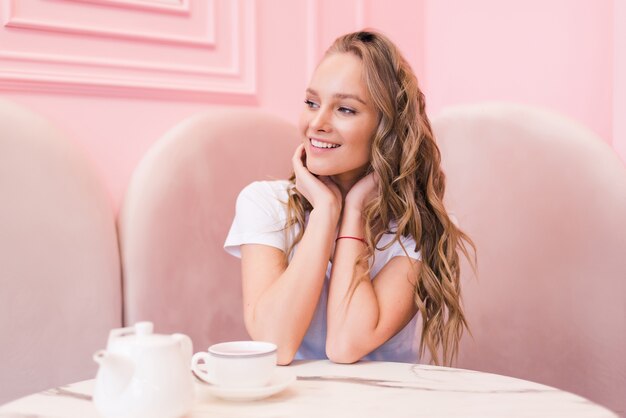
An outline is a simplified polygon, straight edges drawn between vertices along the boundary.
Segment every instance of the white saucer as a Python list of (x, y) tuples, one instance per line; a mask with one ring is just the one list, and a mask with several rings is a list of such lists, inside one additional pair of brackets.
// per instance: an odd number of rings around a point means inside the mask
[(265, 386), (254, 388), (226, 388), (214, 385), (206, 384), (202, 384), (202, 388), (212, 395), (219, 398), (231, 401), (250, 401), (263, 399), (278, 393), (285, 389), (296, 380), (296, 376), (292, 371), (283, 369), (277, 369), (269, 383)]

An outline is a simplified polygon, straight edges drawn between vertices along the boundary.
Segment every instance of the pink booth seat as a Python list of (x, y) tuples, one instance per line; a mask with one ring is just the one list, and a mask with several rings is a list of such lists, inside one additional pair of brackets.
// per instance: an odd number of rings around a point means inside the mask
[(545, 110), (505, 104), (487, 104), (451, 108), (432, 121), (441, 148), (444, 168), (448, 177), (447, 205), (478, 246), (478, 278), (474, 277), (467, 263), (463, 266), (465, 305), (473, 336), (463, 340), (458, 366), (530, 379), (583, 395), (624, 415), (626, 408), (626, 169), (615, 153), (600, 139), (582, 126)]
[(11, 103), (0, 100), (0, 193), (2, 200), (0, 213), (0, 403), (36, 391), (94, 377), (97, 365), (92, 361), (92, 353), (105, 345), (108, 330), (121, 325), (121, 274), (114, 212), (108, 195), (84, 156), (53, 126), (41, 117)]
[(119, 219), (119, 229), (123, 263), (125, 324), (143, 320), (154, 321), (157, 332), (182, 332), (193, 338), (195, 350), (203, 350), (214, 342), (248, 338), (243, 322), (240, 269), (239, 261), (225, 252), (222, 247), (234, 215), (235, 202), (240, 190), (251, 181), (287, 177), (291, 171), (290, 159), (298, 143), (298, 133), (292, 125), (257, 110), (232, 108), (214, 109), (190, 118), (176, 126), (155, 143), (137, 167), (126, 194)]

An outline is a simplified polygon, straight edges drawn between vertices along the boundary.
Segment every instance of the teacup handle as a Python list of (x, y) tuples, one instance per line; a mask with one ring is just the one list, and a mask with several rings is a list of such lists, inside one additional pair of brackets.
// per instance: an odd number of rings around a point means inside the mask
[[(206, 352), (198, 352), (193, 355), (191, 361), (191, 368), (197, 377), (209, 384), (216, 384), (213, 372), (213, 358)], [(199, 367), (200, 361), (203, 361), (206, 366), (206, 370)]]

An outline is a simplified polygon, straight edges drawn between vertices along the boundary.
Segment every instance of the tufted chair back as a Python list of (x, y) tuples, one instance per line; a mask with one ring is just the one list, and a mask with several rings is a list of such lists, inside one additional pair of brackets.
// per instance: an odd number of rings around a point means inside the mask
[(290, 158), (298, 144), (296, 128), (286, 122), (256, 109), (214, 109), (187, 119), (165, 134), (149, 151), (136, 169), (125, 197), (119, 220), (119, 226), (124, 268), (125, 322), (130, 324), (140, 320), (153, 320), (158, 331), (186, 333), (191, 337), (197, 350), (205, 349), (214, 342), (249, 338), (244, 327), (241, 288), (240, 261), (225, 252), (222, 247), (234, 216), (235, 202), (240, 190), (254, 180), (285, 178), (290, 174)]
[(544, 110), (508, 104), (486, 104), (450, 108), (432, 121), (441, 148), (447, 180), (447, 206), (457, 216), (463, 229), (473, 238), (478, 249), (478, 278), (474, 277), (468, 265), (463, 265), (464, 302), (473, 336), (465, 336), (457, 366), (519, 377), (547, 384), (585, 396), (622, 414), (626, 413), (626, 230), (626, 169), (615, 153), (598, 137), (583, 127), (563, 117)]
[(40, 390), (94, 377), (96, 372), (96, 365), (91, 358), (93, 352), (105, 346), (108, 330), (121, 325), (121, 274), (114, 211), (109, 197), (89, 161), (68, 138), (44, 118), (3, 99), (0, 104), (0, 190), (0, 309), (0, 403)]

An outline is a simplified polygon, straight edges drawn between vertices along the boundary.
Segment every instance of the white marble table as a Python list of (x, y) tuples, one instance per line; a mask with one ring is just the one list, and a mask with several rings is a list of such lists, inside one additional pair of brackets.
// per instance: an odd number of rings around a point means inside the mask
[[(195, 405), (192, 412), (185, 418), (214, 417), (228, 418), (233, 417), (311, 417), (320, 418), (343, 417), (508, 417), (618, 417), (614, 413), (579, 396), (540, 384), (503, 376), (465, 370), (400, 363), (363, 362), (352, 365), (339, 365), (326, 361), (301, 361), (288, 367), (297, 375), (297, 380), (284, 391), (264, 400), (245, 402), (232, 402), (213, 398), (201, 384), (197, 384)], [(94, 381), (85, 381), (25, 397), (0, 407), (0, 418), (88, 418), (99, 417), (90, 398)]]

